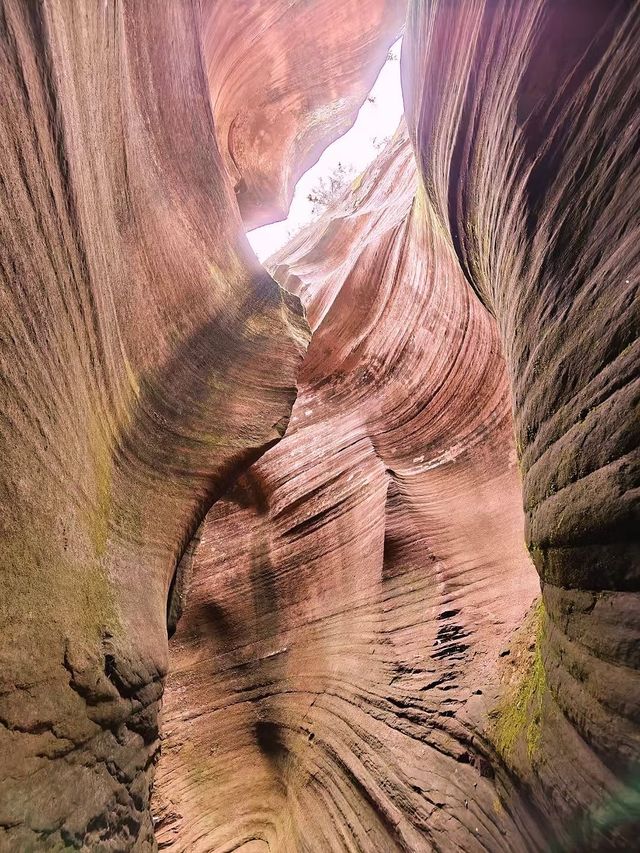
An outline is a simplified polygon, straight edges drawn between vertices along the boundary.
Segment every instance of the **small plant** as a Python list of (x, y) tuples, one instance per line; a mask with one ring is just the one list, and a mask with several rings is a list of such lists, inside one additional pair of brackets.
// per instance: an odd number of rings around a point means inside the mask
[(374, 136), (372, 140), (373, 146), (378, 153), (391, 141), (391, 136), (388, 136), (380, 138)]
[(337, 165), (327, 177), (320, 177), (318, 181), (307, 196), (312, 205), (312, 212), (313, 216), (318, 216), (332, 203), (339, 198), (342, 193), (351, 182), (354, 176), (355, 172), (353, 165), (349, 165), (345, 166), (341, 161)]

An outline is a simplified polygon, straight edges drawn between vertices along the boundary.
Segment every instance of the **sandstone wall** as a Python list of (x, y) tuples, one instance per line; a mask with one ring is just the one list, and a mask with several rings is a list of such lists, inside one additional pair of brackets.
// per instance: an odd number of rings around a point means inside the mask
[(331, 850), (532, 849), (539, 832), (513, 790), (497, 780), (473, 724), (495, 704), (501, 652), (540, 592), (537, 576), (524, 546), (523, 517), (507, 380), (495, 323), (468, 286), (442, 230), (425, 223), (425, 195), (418, 193), (413, 152), (402, 127), (386, 150), (338, 204), (271, 261), (276, 278), (302, 298), (313, 330), (288, 433), (206, 517), (185, 612), (172, 644), (171, 667), (164, 709), (165, 737), (157, 781), (157, 837), (164, 848), (187, 851), (236, 849)]

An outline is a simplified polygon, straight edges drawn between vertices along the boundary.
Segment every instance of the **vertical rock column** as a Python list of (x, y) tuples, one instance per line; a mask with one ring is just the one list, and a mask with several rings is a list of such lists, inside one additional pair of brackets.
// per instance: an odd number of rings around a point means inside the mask
[(167, 597), (181, 555), (209, 506), (236, 474), (282, 436), (296, 392), (295, 375), (308, 335), (297, 299), (286, 295), (252, 258), (216, 144), (201, 50), (201, 27), (196, 4), (81, 3), (5, 0), (0, 5), (0, 218), (3, 226), (0, 247), (0, 540), (0, 848), (9, 850), (92, 849), (147, 849), (154, 845), (148, 807), (149, 787), (158, 748), (157, 715), (167, 663)]
[(443, 4), (414, 0), (410, 6), (402, 63), (407, 116), (430, 211), (446, 234), (470, 285), (496, 318), (509, 373), (523, 485), (527, 543), (543, 584), (543, 605), (537, 620), (535, 654), (524, 658), (523, 671), (511, 677), (490, 735), (512, 772), (525, 784), (566, 849), (629, 849), (636, 841), (640, 815), (637, 782), (640, 769), (638, 638), (640, 623), (638, 528), (638, 288), (640, 232), (637, 209), (640, 175), (638, 144), (640, 17), (636, 3), (495, 1)]

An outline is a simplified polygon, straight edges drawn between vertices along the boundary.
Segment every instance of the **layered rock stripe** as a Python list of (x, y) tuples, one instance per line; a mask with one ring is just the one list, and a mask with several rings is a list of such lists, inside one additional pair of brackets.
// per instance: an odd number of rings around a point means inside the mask
[[(297, 178), (354, 117), (401, 26), (405, 5), (395, 2), (92, 4), (6, 0), (0, 4), (1, 164), (0, 318), (2, 563), (0, 667), (0, 850), (196, 850), (633, 850), (639, 826), (637, 492), (638, 54), (640, 15), (634, 2), (523, 0), (410, 1), (401, 63), (407, 125), (334, 206), (267, 264), (277, 282), (257, 264), (241, 231), (285, 212)], [(158, 715), (168, 663), (167, 637), (175, 628), (164, 711), (164, 739), (150, 818), (150, 788), (159, 751)]]
[[(542, 836), (511, 786), (497, 785), (472, 721), (496, 701), (500, 653), (539, 592), (538, 580), (524, 545), (524, 525), (507, 379), (495, 322), (470, 289), (443, 234), (425, 222), (425, 194), (418, 193), (414, 154), (402, 127), (388, 147), (339, 204), (306, 230), (270, 264), (278, 281), (301, 297), (313, 330), (288, 433), (206, 517), (186, 610), (172, 643), (170, 673), (164, 707), (165, 732), (156, 791), (157, 837), (163, 849), (198, 851), (238, 849), (333, 850), (531, 849)], [(522, 842), (520, 825), (525, 824), (530, 844)]]

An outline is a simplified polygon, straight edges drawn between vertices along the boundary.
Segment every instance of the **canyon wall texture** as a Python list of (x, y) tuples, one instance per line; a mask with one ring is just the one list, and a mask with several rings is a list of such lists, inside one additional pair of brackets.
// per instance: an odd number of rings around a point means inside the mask
[[(283, 435), (296, 394), (296, 373), (309, 336), (298, 299), (282, 290), (257, 262), (246, 241), (238, 201), (248, 220), (285, 206), (296, 177), (325, 143), (348, 127), (399, 29), (405, 6), (395, 0), (367, 4), (308, 3), (303, 10), (272, 3), (75, 3), (65, 0), (0, 2), (1, 159), (0, 331), (2, 560), (0, 678), (0, 850), (144, 849), (156, 847), (147, 803), (158, 749), (158, 715), (167, 663), (167, 642), (182, 608), (200, 523), (211, 505), (242, 471)], [(274, 110), (291, 116), (285, 133), (274, 133)], [(311, 49), (321, 58), (315, 76), (303, 73)]]
[(170, 674), (165, 698), (163, 752), (157, 776), (157, 836), (162, 848), (188, 851), (251, 850), (532, 849), (539, 838), (535, 823), (511, 790), (507, 798), (475, 736), (472, 721), (496, 702), (500, 654), (539, 594), (538, 578), (524, 546), (523, 517), (507, 380), (495, 323), (468, 286), (443, 232), (426, 224), (424, 194), (416, 194), (415, 160), (405, 131), (400, 130), (383, 154), (332, 210), (300, 234), (273, 263), (276, 278), (302, 298), (314, 334), (299, 378), (299, 393), (287, 433), (208, 514), (196, 554), (187, 607), (172, 643)]
[(512, 773), (527, 782), (529, 794), (558, 833), (558, 843), (571, 849), (633, 849), (640, 824), (640, 734), (638, 494), (638, 356), (640, 240), (637, 200), (640, 189), (639, 147), (640, 15), (635, 2), (539, 2), (437, 4), (415, 0), (410, 4), (403, 58), (405, 108), (427, 196), (429, 218), (437, 221), (471, 285), (496, 318), (511, 384), (517, 445), (522, 468), (526, 540), (542, 582), (543, 602), (538, 638), (539, 659), (526, 667), (503, 711), (494, 739)]
[(211, 503), (241, 470), (283, 434), (295, 395), (295, 376), (308, 335), (297, 298), (285, 294), (257, 263), (244, 238), (236, 203), (215, 144), (208, 89), (202, 72), (199, 19), (189, 3), (158, 4), (152, 16), (142, 5), (7, 2), (0, 7), (1, 288), (0, 331), (2, 563), (0, 670), (0, 846), (2, 850), (145, 849), (155, 845), (148, 809), (149, 784), (158, 747), (157, 717), (167, 659), (167, 597), (180, 556)]
[(276, 278), (301, 298), (313, 331), (288, 432), (208, 515), (194, 559), (194, 585), (173, 645), (156, 807), (159, 845), (174, 850), (630, 850), (640, 827), (637, 496), (638, 162), (638, 12), (629, 4), (492, 3), (411, 4), (402, 60), (407, 116), (420, 174), (416, 198), (411, 157), (402, 134), (332, 210), (270, 262)]
[[(640, 832), (640, 598), (638, 578), (638, 357), (640, 18), (637, 3), (594, 0), (409, 0), (402, 64), (406, 121), (373, 165), (314, 223), (262, 269), (242, 232), (286, 212), (297, 178), (352, 121), (401, 26), (406, 7), (396, 0), (104, 2), (0, 0), (0, 851), (129, 850), (224, 851), (631, 850)], [(160, 710), (168, 665), (160, 759)]]

